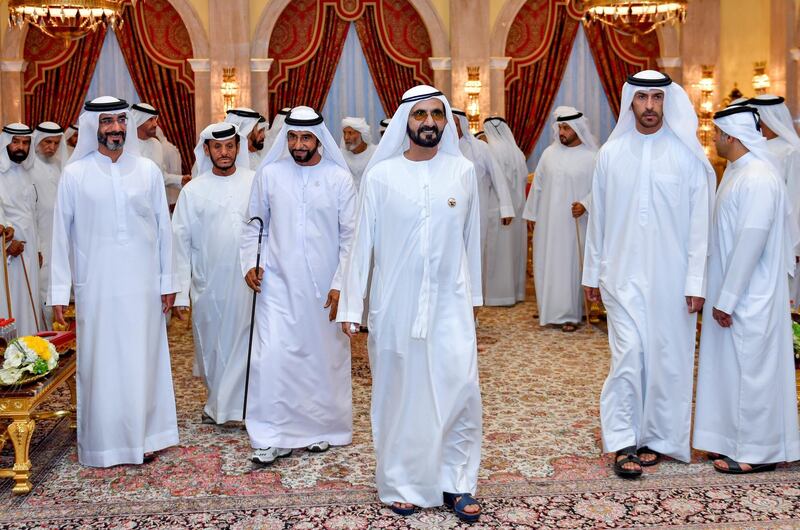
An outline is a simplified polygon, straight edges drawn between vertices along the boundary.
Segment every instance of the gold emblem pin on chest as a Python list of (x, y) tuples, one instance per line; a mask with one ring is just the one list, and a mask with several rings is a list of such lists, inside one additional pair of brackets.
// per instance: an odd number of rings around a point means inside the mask
[(454, 208), (456, 205), (456, 199), (451, 197), (451, 198), (448, 199), (448, 203), (449, 207)]

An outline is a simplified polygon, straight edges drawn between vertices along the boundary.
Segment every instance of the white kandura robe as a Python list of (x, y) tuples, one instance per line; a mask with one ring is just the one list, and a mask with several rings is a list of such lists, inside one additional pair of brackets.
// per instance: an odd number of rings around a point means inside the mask
[[(12, 162), (9, 170), (0, 174), (0, 192), (3, 196), (7, 224), (15, 228), (14, 240), (25, 241), (24, 252), (15, 258), (8, 254), (8, 270), (13, 317), (16, 321), (18, 336), (31, 335), (37, 333), (37, 322), (41, 331), (41, 310), (39, 284), (39, 264), (38, 255), (39, 247), (37, 225), (37, 202), (36, 191), (30, 173), (20, 165)], [(0, 302), (0, 314), (4, 318), (9, 317), (5, 299)]]
[(78, 457), (81, 464), (98, 468), (127, 463), (142, 463), (144, 454), (178, 444), (177, 422), (165, 320), (160, 295), (174, 293), (172, 234), (161, 172), (151, 161), (124, 152), (115, 163), (97, 151), (66, 165), (60, 181), (54, 215), (49, 305), (68, 305), (72, 280), (70, 249), (74, 256), (75, 293), (78, 349), (77, 382)]
[(268, 151), (264, 147), (264, 149), (256, 151), (249, 151), (248, 154), (250, 162), (250, 169), (255, 172), (259, 167), (264, 157)]
[[(704, 324), (701, 338), (693, 444), (695, 448), (725, 455), (736, 461), (753, 464), (800, 460), (800, 431), (798, 421), (792, 333), (786, 277), (793, 265), (787, 251), (789, 234), (785, 186), (764, 162), (749, 153), (727, 166), (717, 195), (708, 269), (708, 297), (704, 310)], [(728, 328), (720, 327), (711, 315), (714, 307), (733, 316), (733, 325)]]
[[(355, 222), (356, 195), (349, 172), (323, 157), (316, 166), (300, 166), (290, 158), (283, 158), (257, 171), (250, 196), (248, 217), (259, 216), (264, 222), (261, 268), (265, 270), (262, 290), (257, 299), (246, 426), (253, 448), (301, 448), (322, 440), (334, 445), (346, 445), (352, 442), (352, 401), (350, 343), (337, 324), (329, 321), (329, 309), (324, 308), (329, 290), (340, 289), (342, 270), (350, 248)], [(244, 229), (241, 248), (242, 275), (255, 266), (259, 223), (253, 222)]]
[(488, 145), (480, 140), (470, 141), (462, 137), (459, 141), (459, 147), (463, 155), (474, 164), (477, 179), (480, 208), (481, 263), (482, 277), (482, 292), (485, 302), (490, 296), (490, 284), (495, 286), (498, 281), (507, 281), (507, 278), (496, 278), (501, 274), (508, 274), (510, 281), (512, 272), (511, 267), (506, 271), (498, 270), (497, 266), (500, 261), (510, 265), (508, 260), (489, 259), (497, 256), (497, 244), (501, 231), (512, 230), (509, 226), (502, 225), (501, 218), (514, 217), (515, 213), (508, 183), (504, 176), (501, 168), (492, 155)]
[(687, 312), (686, 296), (704, 296), (704, 280), (709, 224), (709, 188), (703, 165), (665, 124), (658, 132), (648, 135), (639, 134), (635, 129), (605, 144), (598, 154), (592, 186), (592, 207), (587, 234), (583, 285), (599, 286), (607, 314), (612, 366), (601, 393), (600, 410), (603, 441), (607, 453), (629, 446), (645, 446), (682, 461), (690, 459), (689, 437), (691, 417), (696, 315)]
[(362, 152), (357, 154), (350, 151), (345, 148), (341, 148), (342, 155), (351, 172), (356, 190), (360, 189), (360, 184), (364, 172), (369, 162), (377, 148), (377, 144), (367, 144), (367, 148)]
[[(774, 160), (777, 162), (781, 177), (786, 186), (788, 201), (795, 214), (795, 219), (800, 222), (800, 152), (791, 144), (780, 136), (766, 141), (766, 146), (774, 156)], [(800, 274), (795, 273), (790, 282), (790, 299), (795, 307), (800, 307)]]
[(527, 224), (521, 215), (524, 209), (528, 174), (527, 169), (523, 169), (524, 161), (497, 158), (497, 161), (506, 179), (516, 217), (509, 226), (500, 226), (495, 244), (495, 251), (487, 256), (487, 296), (485, 303), (490, 306), (503, 306), (512, 305), (525, 299), (525, 287), (527, 271)]
[(196, 360), (208, 391), (204, 412), (218, 423), (242, 419), (242, 415), (252, 293), (243, 279), (239, 252), (242, 230), (247, 219), (247, 211), (254, 172), (245, 168), (239, 168), (231, 176), (217, 176), (210, 171), (191, 181), (184, 187), (178, 199), (172, 220), (178, 293), (175, 306), (188, 306), (191, 293), (192, 309), (192, 321)]
[(149, 138), (145, 140), (139, 140), (139, 155), (154, 162), (162, 173), (167, 199), (169, 205), (174, 205), (181, 190), (182, 184), (182, 175), (178, 174), (170, 173), (165, 159), (162, 144), (157, 138)]
[(431, 161), (411, 162), (402, 155), (379, 162), (365, 176), (360, 197), (358, 228), (339, 307), (338, 321), (357, 322), (361, 316), (371, 257), (374, 252), (374, 269), (370, 305), (368, 346), (372, 379), (371, 421), (377, 462), (376, 479), (379, 496), (383, 503), (406, 502), (425, 507), (442, 505), (442, 492), (476, 492), (482, 432), (476, 341), (472, 307), (481, 305), (480, 234), (479, 198), (474, 168), (469, 161), (440, 151)]
[(40, 319), (41, 330), (52, 329), (52, 309), (45, 304), (49, 287), (50, 277), (51, 248), (52, 238), (53, 214), (61, 170), (58, 164), (48, 162), (37, 155), (31, 174), (32, 180), (36, 190), (37, 198), (37, 226), (39, 250), (43, 258), (43, 264), (39, 271), (39, 291), (41, 312), (45, 313), (45, 318)]
[(536, 222), (533, 239), (534, 277), (540, 325), (572, 323), (580, 322), (584, 311), (583, 292), (580, 273), (583, 248), (579, 255), (576, 229), (576, 221), (571, 212), (572, 204), (579, 201), (588, 211), (578, 219), (581, 245), (585, 244), (585, 235), (591, 201), (591, 188), (596, 152), (583, 144), (573, 147), (567, 147), (556, 141), (545, 149), (539, 161), (523, 215), (524, 219)]
[[(4, 319), (7, 318), (8, 312), (6, 292), (6, 280), (2, 268), (0, 268), (0, 318)], [(9, 226), (10, 224), (6, 215), (6, 211), (7, 207), (5, 203), (5, 198), (2, 192), (0, 192), (0, 226), (5, 227)], [(2, 239), (0, 236), (0, 244), (2, 244)], [(11, 310), (13, 311), (13, 304)]]

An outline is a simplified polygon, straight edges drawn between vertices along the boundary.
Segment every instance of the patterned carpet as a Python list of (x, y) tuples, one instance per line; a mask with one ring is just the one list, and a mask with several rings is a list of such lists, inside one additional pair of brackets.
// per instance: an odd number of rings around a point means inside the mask
[[(473, 528), (513, 529), (522, 528), (800, 528), (800, 465), (781, 466), (777, 472), (743, 477), (719, 475), (699, 453), (689, 465), (668, 460), (634, 484), (616, 479), (599, 448), (598, 395), (609, 364), (606, 337), (602, 330), (583, 328), (572, 334), (538, 326), (532, 319), (533, 304), (528, 303), (512, 308), (482, 309), (479, 315), (480, 374), (484, 401), (484, 443), (479, 495), (483, 500), (484, 516)], [(247, 528), (266, 529), (467, 528), (445, 509), (426, 510), (406, 519), (397, 517), (377, 501), (373, 478), (374, 460), (369, 429), (369, 372), (363, 335), (353, 346), (354, 444), (315, 456), (302, 450), (266, 469), (254, 469), (248, 459), (250, 452), (245, 434), (238, 425), (219, 427), (200, 424), (200, 414), (205, 392), (199, 380), (191, 376), (192, 340), (186, 323), (174, 321), (169, 332), (182, 445), (162, 452), (154, 462), (141, 466), (120, 466), (103, 470), (84, 468), (77, 464), (74, 436), (66, 420), (38, 423), (32, 450), (34, 492), (24, 497), (11, 496), (11, 481), (0, 482), (0, 528)], [(8, 447), (2, 455), (4, 465), (12, 459)], [(66, 401), (65, 392), (55, 400)]]

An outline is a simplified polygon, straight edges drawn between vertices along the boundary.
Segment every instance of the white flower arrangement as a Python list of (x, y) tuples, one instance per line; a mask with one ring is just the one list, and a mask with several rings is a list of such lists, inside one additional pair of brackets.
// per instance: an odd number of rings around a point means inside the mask
[(50, 342), (40, 337), (26, 336), (14, 340), (10, 342), (4, 353), (4, 360), (0, 374), (0, 383), (7, 385), (16, 384), (26, 372), (35, 375), (43, 375), (54, 369), (58, 364), (59, 355), (54, 345)]

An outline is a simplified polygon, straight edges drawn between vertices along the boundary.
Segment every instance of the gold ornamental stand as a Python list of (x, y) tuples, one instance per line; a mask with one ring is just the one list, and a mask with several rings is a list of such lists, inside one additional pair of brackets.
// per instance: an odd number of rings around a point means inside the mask
[[(0, 468), (0, 478), (9, 478), (15, 481), (12, 492), (17, 495), (30, 493), (32, 486), (30, 480), (31, 471), (30, 444), (35, 427), (36, 420), (55, 419), (72, 414), (71, 428), (75, 428), (76, 394), (75, 378), (76, 366), (76, 345), (74, 331), (58, 333), (53, 337), (49, 337), (52, 333), (41, 334), (52, 341), (59, 353), (59, 365), (43, 379), (26, 385), (9, 388), (0, 388), (0, 419), (11, 421), (0, 437), (0, 452), (9, 439), (13, 445), (15, 457), (14, 464), (12, 468)], [(70, 391), (71, 399), (70, 410), (36, 412), (38, 408), (63, 384), (67, 385)]]

